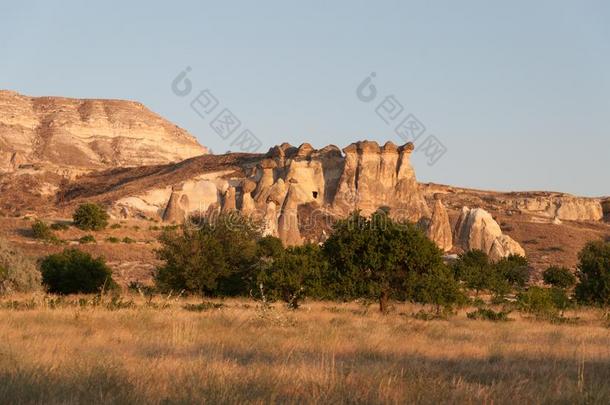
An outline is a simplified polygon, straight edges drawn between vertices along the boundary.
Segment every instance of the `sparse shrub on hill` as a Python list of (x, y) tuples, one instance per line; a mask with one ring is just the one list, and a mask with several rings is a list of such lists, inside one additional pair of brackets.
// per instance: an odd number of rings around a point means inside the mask
[(575, 275), (568, 269), (564, 267), (552, 266), (543, 272), (543, 279), (545, 284), (559, 288), (565, 289), (569, 289), (575, 285), (577, 280)]
[(416, 283), (419, 276), (426, 274), (443, 265), (441, 251), (414, 225), (394, 222), (383, 210), (375, 213), (369, 218), (362, 217), (357, 211), (348, 218), (337, 222), (333, 228), (333, 232), (324, 244), (324, 250), (329, 261), (329, 287), (335, 291), (338, 297), (345, 298), (371, 297), (377, 299), (382, 312), (387, 312), (388, 300), (393, 296), (399, 298), (413, 297)]
[(610, 243), (599, 241), (594, 242), (590, 242), (583, 248), (579, 254), (579, 260), (577, 278), (578, 276), (578, 283), (575, 291), (578, 301), (585, 304), (591, 304), (605, 306), (610, 305)]
[(0, 239), (0, 293), (21, 292), (28, 292), (40, 289), (41, 283), (41, 275), (34, 262), (25, 257), (23, 253), (13, 247), (4, 239)]
[(80, 229), (98, 231), (104, 229), (108, 224), (109, 216), (102, 206), (92, 203), (86, 203), (80, 205), (74, 213), (73, 218), (74, 225)]
[(219, 216), (212, 222), (200, 217), (197, 222), (189, 221), (188, 226), (183, 226), (179, 229), (165, 228), (159, 239), (161, 246), (156, 252), (158, 258), (164, 261), (163, 265), (156, 270), (155, 279), (158, 287), (165, 291), (176, 291), (185, 290), (192, 293), (212, 295), (235, 295), (246, 294), (255, 281), (257, 257), (257, 240), (261, 238), (259, 225), (246, 218), (233, 214)]
[(94, 258), (87, 253), (76, 249), (66, 249), (61, 253), (49, 255), (41, 261), (41, 270), (43, 282), (47, 288), (49, 292), (60, 294), (87, 293), (95, 293), (100, 292), (103, 288), (107, 289), (115, 287), (110, 268), (106, 264), (103, 258)]
[(79, 243), (81, 244), (96, 243), (96, 241), (95, 237), (89, 234), (79, 238)]
[(65, 223), (61, 222), (56, 222), (52, 224), (51, 223), (50, 228), (53, 230), (65, 230), (69, 229), (69, 225)]
[(34, 221), (31, 227), (33, 237), (37, 239), (46, 240), (52, 240), (55, 236), (51, 228), (43, 221), (38, 219)]

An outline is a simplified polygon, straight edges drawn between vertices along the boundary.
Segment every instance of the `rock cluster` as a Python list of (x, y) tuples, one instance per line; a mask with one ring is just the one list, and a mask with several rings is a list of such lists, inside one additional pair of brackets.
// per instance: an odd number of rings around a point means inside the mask
[(481, 208), (477, 208), (471, 209), (464, 206), (455, 226), (455, 242), (462, 250), (481, 250), (489, 255), (490, 259), (495, 261), (513, 254), (523, 256), (525, 256), (525, 251), (519, 244), (507, 235), (504, 235), (499, 225), (488, 212)]
[[(210, 172), (185, 181), (175, 187), (148, 191), (142, 195), (123, 198), (115, 203), (116, 210), (120, 211), (124, 206), (145, 208), (149, 212), (143, 216), (161, 215), (164, 220), (171, 222), (197, 211), (205, 213), (212, 204), (217, 204), (221, 212), (238, 211), (246, 215), (251, 215), (261, 220), (265, 234), (280, 237), (285, 245), (297, 245), (304, 242), (303, 233), (308, 234), (308, 241), (316, 241), (323, 237), (320, 233), (331, 226), (320, 227), (318, 236), (315, 229), (302, 229), (323, 219), (341, 218), (358, 209), (366, 216), (380, 208), (389, 209), (390, 215), (398, 219), (415, 222), (424, 217), (430, 217), (430, 211), (417, 183), (409, 158), (413, 148), (412, 143), (399, 147), (389, 142), (380, 148), (376, 142), (356, 142), (342, 151), (332, 145), (317, 150), (307, 143), (297, 147), (285, 144), (271, 148), (251, 169), (244, 168), (239, 174), (224, 172)], [(433, 217), (433, 231), (444, 249), (450, 248), (451, 241), (446, 232), (448, 225), (447, 213), (439, 210)], [(299, 207), (310, 207), (302, 211), (299, 216)]]
[(35, 163), (44, 163), (66, 167), (85, 168), (89, 170), (123, 166), (135, 166), (170, 163), (207, 153), (207, 149), (199, 144), (190, 134), (136, 102), (116, 100), (76, 99), (53, 97), (27, 97), (11, 91), (0, 91), (0, 170), (7, 172)]

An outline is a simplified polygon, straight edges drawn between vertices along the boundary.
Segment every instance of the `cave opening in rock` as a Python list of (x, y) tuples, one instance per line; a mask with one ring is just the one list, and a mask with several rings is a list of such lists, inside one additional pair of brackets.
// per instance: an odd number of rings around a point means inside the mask
[(313, 191), (312, 194), (314, 199), (317, 199), (318, 195), (318, 192), (317, 191)]

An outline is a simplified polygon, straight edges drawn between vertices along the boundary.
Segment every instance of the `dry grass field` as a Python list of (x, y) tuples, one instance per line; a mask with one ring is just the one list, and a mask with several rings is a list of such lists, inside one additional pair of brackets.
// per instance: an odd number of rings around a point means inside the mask
[(610, 331), (601, 311), (589, 310), (568, 314), (580, 318), (571, 324), (554, 324), (511, 313), (513, 321), (497, 323), (467, 319), (464, 310), (446, 320), (423, 321), (413, 317), (419, 306), (397, 304), (388, 316), (378, 314), (374, 305), (310, 302), (293, 312), (276, 303), (271, 309), (249, 300), (225, 300), (219, 308), (199, 306), (195, 300), (157, 298), (149, 302), (137, 296), (112, 303), (109, 298), (94, 306), (92, 297), (59, 299), (40, 296), (4, 297), (0, 302), (0, 402), (13, 404), (140, 403), (158, 404), (181, 403), (483, 403), (610, 403)]

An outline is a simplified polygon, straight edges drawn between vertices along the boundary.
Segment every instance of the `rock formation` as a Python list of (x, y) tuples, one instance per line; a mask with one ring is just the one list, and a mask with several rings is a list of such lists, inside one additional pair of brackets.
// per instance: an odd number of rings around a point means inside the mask
[(439, 248), (445, 252), (447, 252), (451, 250), (453, 246), (452, 230), (447, 212), (441, 200), (437, 198), (433, 209), (431, 218), (426, 231), (428, 238), (436, 243)]
[(173, 223), (182, 223), (185, 219), (185, 211), (183, 208), (184, 201), (181, 197), (180, 192), (176, 190), (172, 190), (170, 197), (164, 212), (162, 216), (163, 221)]
[(179, 161), (207, 153), (207, 149), (202, 146), (187, 132), (149, 110), (140, 103), (120, 100), (75, 99), (55, 97), (27, 97), (11, 91), (0, 90), (0, 171), (13, 171), (26, 164), (43, 163), (57, 166), (83, 168), (88, 170), (112, 167), (160, 164)]
[(525, 251), (518, 243), (508, 236), (503, 234), (499, 225), (488, 212), (480, 208), (471, 209), (463, 206), (461, 214), (457, 221), (455, 228), (455, 243), (461, 248), (466, 251), (475, 249), (483, 251), (489, 255), (491, 260), (495, 261), (513, 254), (525, 256)]
[(302, 241), (299, 229), (299, 221), (297, 216), (299, 200), (297, 187), (295, 182), (291, 182), (278, 220), (278, 234), (283, 243), (287, 246), (301, 245)]

